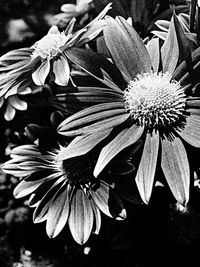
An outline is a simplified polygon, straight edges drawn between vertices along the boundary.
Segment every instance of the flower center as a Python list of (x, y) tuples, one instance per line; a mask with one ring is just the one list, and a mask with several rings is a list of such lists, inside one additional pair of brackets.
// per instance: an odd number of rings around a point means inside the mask
[(61, 49), (60, 48), (65, 45), (69, 38), (63, 33), (50, 33), (52, 34), (48, 34), (36, 43), (34, 47), (35, 49), (32, 56), (34, 58), (38, 56), (39, 56), (44, 59), (50, 59), (56, 57), (61, 51)]
[(63, 173), (65, 173), (66, 176), (69, 181), (72, 185), (82, 185), (83, 187), (87, 184), (89, 185), (94, 183), (94, 181), (93, 170), (94, 166), (90, 160), (86, 158), (82, 157), (75, 157), (77, 158), (73, 158), (62, 161), (61, 165), (60, 167)]
[(168, 73), (147, 73), (139, 75), (133, 80), (130, 81), (124, 93), (125, 102), (125, 106), (126, 110), (130, 113), (131, 117), (138, 125), (145, 126), (150, 129), (155, 128), (157, 129), (161, 127), (172, 126), (176, 124), (180, 119), (186, 117), (184, 116), (185, 104), (186, 100), (184, 90), (181, 88), (180, 83), (174, 80), (171, 80), (171, 75)]

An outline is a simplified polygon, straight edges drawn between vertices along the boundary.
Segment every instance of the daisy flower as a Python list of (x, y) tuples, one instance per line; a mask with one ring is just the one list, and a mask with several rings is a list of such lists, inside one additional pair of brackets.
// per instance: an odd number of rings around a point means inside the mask
[[(77, 88), (77, 92), (67, 94), (65, 98), (65, 105), (72, 105), (73, 101), (83, 107), (83, 109), (64, 120), (58, 127), (58, 132), (65, 136), (74, 136), (75, 138), (58, 156), (58, 160), (62, 160), (85, 154), (101, 142), (102, 148), (93, 172), (96, 178), (113, 158), (126, 148), (133, 145), (140, 139), (143, 143), (143, 149), (137, 170), (134, 177), (141, 197), (144, 203), (149, 203), (155, 181), (156, 169), (162, 172), (176, 200), (183, 206), (189, 201), (190, 181), (190, 168), (185, 144), (195, 147), (200, 147), (200, 120), (199, 111), (200, 103), (198, 97), (192, 97), (190, 93), (192, 86), (185, 61), (175, 70), (177, 62), (178, 52), (172, 41), (168, 37), (161, 50), (161, 59), (158, 52), (151, 56), (142, 41), (134, 29), (121, 16), (115, 20), (108, 16), (104, 35), (105, 41), (113, 60), (124, 75), (124, 83), (116, 84), (112, 80), (109, 87), (83, 87)], [(199, 49), (193, 53), (192, 58), (194, 66), (194, 71), (198, 72)], [(162, 71), (158, 71), (160, 59), (162, 66)], [(197, 74), (196, 80), (200, 79)]]
[[(24, 48), (11, 51), (0, 57), (0, 86), (1, 94), (5, 94), (15, 86), (18, 89), (24, 81), (28, 79), (33, 81), (36, 85), (43, 85), (49, 76), (53, 79), (56, 84), (63, 86), (68, 84), (70, 77), (70, 71), (69, 60), (75, 57), (82, 61), (81, 53), (77, 48), (93, 39), (101, 32), (105, 24), (104, 20), (102, 19), (110, 8), (111, 4), (109, 4), (104, 9), (97, 17), (82, 29), (74, 33), (72, 33), (75, 22), (75, 18), (71, 20), (66, 28), (65, 32), (60, 32), (55, 25), (51, 27), (46, 36), (37, 42), (30, 48)], [(84, 54), (84, 58), (87, 53), (87, 57), (91, 57), (89, 51), (84, 52), (87, 49), (82, 49)], [(76, 48), (74, 51), (73, 48)]]
[[(46, 221), (46, 230), (49, 237), (54, 238), (63, 230), (64, 226), (68, 223), (72, 236), (77, 243), (82, 244), (86, 242), (92, 233), (99, 234), (101, 223), (101, 215), (100, 211), (110, 217), (114, 217), (119, 220), (125, 219), (126, 213), (121, 200), (115, 193), (113, 187), (102, 180), (95, 178), (92, 173), (93, 168), (93, 164), (89, 157), (80, 157), (68, 160), (61, 161), (57, 161), (57, 155), (61, 152), (63, 148), (46, 151), (37, 145), (22, 145), (11, 150), (11, 159), (4, 164), (3, 169), (5, 173), (24, 178), (17, 186), (14, 191), (14, 197), (19, 198), (30, 195), (29, 201), (29, 205), (35, 208), (32, 220), (36, 223)], [(109, 208), (110, 201), (115, 203), (115, 208), (112, 212)]]

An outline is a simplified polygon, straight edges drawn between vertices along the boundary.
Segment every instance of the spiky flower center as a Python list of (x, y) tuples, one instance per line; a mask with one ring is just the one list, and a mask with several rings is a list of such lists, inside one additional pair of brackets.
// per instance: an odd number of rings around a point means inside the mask
[(168, 73), (144, 73), (146, 74), (139, 75), (134, 79), (130, 81), (124, 93), (125, 102), (125, 106), (126, 110), (130, 113), (131, 117), (138, 125), (145, 126), (148, 128), (158, 128), (163, 127), (172, 126), (177, 123), (180, 119), (184, 117), (185, 104), (186, 100), (184, 90), (181, 88), (180, 83), (172, 79), (171, 75)]
[(38, 56), (39, 56), (43, 59), (50, 59), (56, 57), (60, 52), (61, 54), (61, 50), (60, 48), (65, 45), (65, 44), (68, 40), (68, 37), (63, 33), (50, 33), (52, 34), (48, 34), (45, 36), (35, 44), (34, 49), (35, 49), (32, 56), (34, 58)]

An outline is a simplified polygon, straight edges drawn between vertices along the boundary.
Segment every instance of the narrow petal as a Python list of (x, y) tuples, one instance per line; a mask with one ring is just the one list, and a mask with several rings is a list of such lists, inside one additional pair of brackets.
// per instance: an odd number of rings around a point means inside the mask
[(136, 183), (141, 197), (144, 202), (144, 203), (148, 204), (149, 200), (151, 196), (154, 180), (156, 168), (158, 154), (159, 144), (159, 133), (157, 132), (152, 132), (152, 135), (151, 133), (147, 133), (141, 160), (139, 166), (136, 176)]
[(52, 200), (48, 211), (47, 218), (46, 231), (49, 237), (53, 238), (57, 236), (62, 230), (66, 223), (68, 219), (69, 211), (69, 200), (70, 186), (68, 185), (69, 186), (64, 186), (59, 190), (58, 191)]
[(174, 196), (179, 203), (183, 205), (186, 205), (189, 200), (190, 175), (190, 171), (189, 166), (187, 155), (184, 147), (180, 139), (175, 137), (172, 141), (170, 140), (165, 139), (161, 141), (162, 147), (161, 162), (161, 166), (166, 179), (169, 186)]
[(14, 190), (14, 194), (15, 198), (21, 198), (30, 194), (34, 192), (40, 185), (43, 181), (44, 180), (42, 177), (42, 179), (35, 181), (30, 182), (22, 181), (18, 184)]
[(58, 132), (63, 135), (68, 136), (78, 135), (92, 133), (109, 129), (119, 125), (126, 120), (129, 116), (124, 107), (124, 104), (119, 102), (114, 102), (112, 103), (108, 103), (96, 105), (83, 110), (69, 117), (60, 124), (58, 128)]
[(44, 190), (43, 191), (43, 197), (40, 201), (33, 214), (33, 219), (34, 223), (39, 223), (45, 220), (46, 220), (47, 217), (46, 217), (49, 207), (51, 203), (51, 201), (54, 197), (58, 190), (61, 188), (62, 184), (60, 184), (60, 181), (56, 181), (54, 184), (48, 191)]
[(38, 68), (36, 68), (36, 69), (32, 74), (32, 78), (35, 84), (38, 85), (44, 85), (46, 79), (49, 73), (50, 69), (50, 61), (48, 60), (46, 60), (40, 64)]
[(167, 71), (172, 74), (177, 64), (179, 56), (179, 48), (177, 39), (176, 32), (174, 24), (174, 18), (172, 17), (170, 24), (169, 30), (165, 41), (161, 49), (161, 56), (162, 62), (163, 72), (167, 72)]
[(200, 115), (196, 114), (192, 114), (186, 118), (186, 124), (184, 128), (176, 132), (186, 141), (186, 142), (195, 147), (200, 147), (200, 135), (199, 131), (200, 127)]
[(95, 190), (91, 190), (90, 192), (93, 200), (99, 209), (105, 214), (110, 217), (112, 217), (111, 213), (110, 213), (108, 204), (109, 200), (110, 190), (110, 186), (107, 184), (103, 182), (100, 182), (100, 186)]
[(96, 178), (99, 174), (112, 159), (120, 152), (127, 147), (137, 142), (137, 141), (141, 136), (145, 128), (134, 125), (132, 127), (128, 128), (127, 128), (122, 131), (109, 143), (103, 148), (100, 154), (94, 170), (94, 175)]
[(82, 244), (84, 244), (88, 239), (91, 233), (93, 225), (94, 217), (94, 216), (90, 201), (82, 189), (78, 189), (74, 194), (71, 204), (71, 210), (69, 218), (69, 227), (73, 237), (77, 243)]
[(122, 17), (118, 17), (117, 21), (110, 17), (107, 17), (106, 20), (107, 24), (104, 30), (104, 35), (106, 44), (111, 54), (114, 61), (120, 70), (126, 75), (126, 79), (129, 81), (134, 78), (138, 74), (143, 73), (150, 72), (151, 68), (151, 63), (150, 58), (146, 49), (141, 39), (137, 33)]
[(54, 60), (53, 65), (53, 71), (55, 75), (55, 83), (61, 86), (66, 86), (68, 84), (70, 75), (70, 70), (67, 58), (65, 57), (61, 54), (58, 59)]
[(94, 234), (99, 234), (99, 233), (101, 226), (101, 216), (99, 208), (98, 208), (92, 198), (91, 197), (90, 202), (93, 210), (94, 216), (93, 231)]
[(99, 132), (98, 134), (85, 135), (81, 136), (77, 136), (68, 146), (61, 149), (57, 157), (57, 160), (65, 160), (70, 158), (79, 156), (83, 155), (87, 153), (92, 149), (99, 143), (108, 136), (111, 131), (111, 129), (108, 130), (103, 132)]
[(159, 38), (152, 38), (147, 44), (147, 49), (149, 53), (151, 59), (152, 65), (154, 72), (158, 72), (160, 61), (160, 51), (159, 42)]

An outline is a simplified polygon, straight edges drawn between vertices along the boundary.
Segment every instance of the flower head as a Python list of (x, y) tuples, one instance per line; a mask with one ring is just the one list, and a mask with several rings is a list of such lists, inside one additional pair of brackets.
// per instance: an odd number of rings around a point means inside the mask
[(69, 38), (69, 36), (67, 37), (64, 32), (59, 32), (57, 27), (56, 26), (52, 26), (47, 35), (45, 36), (40, 40), (33, 46), (34, 50), (32, 56), (34, 58), (36, 58), (38, 56), (42, 58), (43, 59), (50, 59), (54, 58), (60, 54), (58, 53), (62, 53), (62, 51), (60, 48), (64, 46), (68, 40)]
[(77, 64), (82, 61), (82, 57), (85, 57), (84, 50), (87, 54), (89, 63), (92, 55), (85, 49), (79, 50), (78, 47), (85, 44), (93, 39), (103, 30), (105, 23), (102, 19), (110, 8), (110, 3), (96, 18), (83, 28), (74, 33), (73, 31), (75, 19), (70, 20), (65, 32), (60, 32), (55, 25), (50, 28), (46, 36), (37, 42), (30, 48), (24, 48), (11, 51), (0, 57), (0, 86), (1, 94), (5, 94), (14, 87), (20, 90), (21, 84), (25, 81), (33, 82), (39, 86), (44, 85), (48, 78), (52, 80), (58, 85), (65, 86), (68, 84), (70, 77), (70, 66), (71, 62)]
[(138, 125), (145, 126), (151, 129), (155, 128), (156, 129), (162, 128), (178, 124), (182, 117), (185, 117), (184, 112), (185, 108), (186, 96), (183, 90), (178, 82), (174, 80), (171, 80), (172, 76), (168, 73), (151, 73), (139, 75), (133, 80), (129, 82), (127, 87), (124, 92), (125, 104), (128, 113), (130, 113), (132, 120), (136, 122)]
[[(175, 70), (178, 59), (167, 53), (167, 47), (173, 45), (168, 37), (163, 45), (165, 49), (161, 49), (161, 60), (158, 53), (153, 57), (144, 45), (137, 33), (123, 18), (119, 17), (116, 20), (106, 17), (107, 25), (104, 31), (105, 42), (110, 52), (113, 61), (122, 72), (125, 82), (113, 84), (113, 81), (119, 81), (119, 76), (117, 72), (114, 80), (105, 82), (110, 87), (100, 88), (95, 87), (89, 88), (78, 88), (74, 94), (74, 99), (84, 106), (87, 103), (87, 107), (63, 121), (58, 128), (58, 132), (63, 136), (77, 136), (63, 153), (59, 155), (59, 159), (66, 159), (76, 156), (85, 154), (97, 145), (103, 145), (93, 172), (96, 178), (106, 166), (124, 149), (134, 145), (140, 139), (143, 143), (143, 149), (135, 176), (135, 180), (142, 199), (145, 203), (149, 203), (155, 181), (156, 173), (163, 173), (168, 184), (176, 200), (182, 205), (186, 205), (189, 200), (190, 176), (190, 167), (185, 145), (187, 143), (194, 147), (200, 147), (200, 138), (199, 134), (200, 122), (199, 110), (200, 104), (199, 99), (188, 94), (191, 83), (187, 84), (187, 76), (183, 71), (185, 63)], [(159, 72), (160, 59), (163, 69)], [(64, 104), (68, 106), (67, 96)], [(87, 100), (84, 98), (87, 93)]]
[[(114, 192), (112, 186), (102, 180), (95, 179), (92, 173), (93, 167), (93, 163), (87, 157), (61, 161), (57, 161), (58, 152), (62, 153), (63, 148), (46, 151), (35, 145), (24, 145), (13, 149), (11, 153), (11, 159), (4, 164), (3, 168), (4, 172), (15, 176), (24, 178), (14, 190), (15, 197), (18, 198), (30, 195), (29, 205), (35, 207), (33, 218), (34, 222), (38, 223), (46, 220), (46, 226), (47, 234), (51, 237), (57, 236), (68, 222), (69, 228), (75, 241), (81, 244), (86, 243), (92, 231), (98, 235), (101, 224), (101, 218), (100, 211), (108, 216), (120, 219), (125, 219), (126, 213), (121, 202)], [(120, 211), (120, 214), (112, 213), (109, 209), (109, 201), (113, 196)]]

